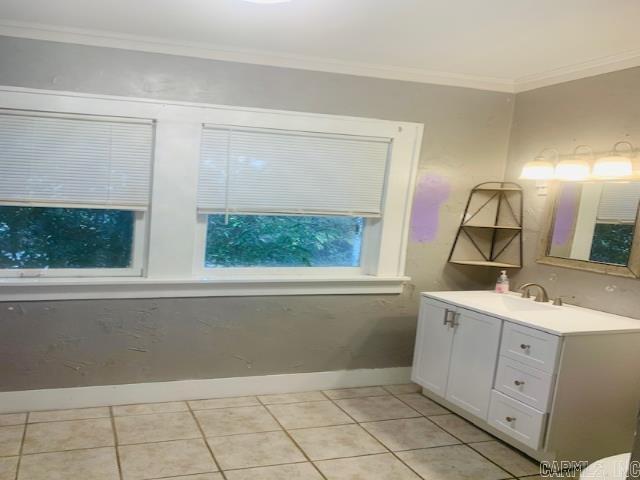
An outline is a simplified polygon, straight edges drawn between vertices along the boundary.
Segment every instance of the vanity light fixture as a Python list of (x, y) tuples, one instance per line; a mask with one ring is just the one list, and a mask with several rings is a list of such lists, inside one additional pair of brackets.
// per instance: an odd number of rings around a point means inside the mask
[(554, 179), (555, 171), (554, 163), (547, 160), (544, 154), (547, 151), (554, 152), (556, 162), (560, 153), (554, 149), (544, 149), (534, 160), (526, 163), (523, 167), (520, 177), (520, 179), (536, 180), (550, 180)]
[[(542, 182), (550, 180), (558, 180), (568, 182), (575, 182), (593, 180), (604, 180), (625, 179), (633, 176), (634, 172), (632, 157), (638, 152), (629, 141), (621, 141), (616, 143), (608, 154), (594, 161), (596, 157), (592, 148), (587, 145), (580, 145), (575, 148), (573, 154), (564, 156), (564, 160), (560, 160), (560, 153), (554, 148), (546, 148), (532, 161), (525, 163), (519, 179), (535, 180)], [(545, 151), (554, 153), (554, 158), (550, 160), (546, 158)], [(628, 146), (628, 151), (624, 151), (619, 148), (624, 145)], [(588, 155), (588, 159), (583, 156)]]
[(573, 155), (574, 158), (560, 161), (555, 168), (555, 179), (563, 181), (584, 181), (590, 178), (591, 167), (589, 162), (579, 158), (580, 153), (579, 150), (587, 148), (591, 156), (593, 156), (593, 150), (588, 145), (580, 145), (575, 148)]
[[(633, 165), (630, 157), (634, 150), (633, 145), (627, 141), (620, 141), (615, 144), (610, 154), (597, 160), (594, 165), (592, 174), (595, 179), (613, 179), (630, 177), (633, 173)], [(629, 155), (619, 152), (618, 147), (626, 144), (629, 148)]]

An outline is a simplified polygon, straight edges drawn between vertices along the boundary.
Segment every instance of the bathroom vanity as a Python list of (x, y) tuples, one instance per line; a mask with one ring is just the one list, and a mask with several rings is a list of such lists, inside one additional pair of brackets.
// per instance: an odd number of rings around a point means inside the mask
[(499, 294), (489, 291), (422, 293), (412, 375), (412, 380), (423, 387), (424, 394), (539, 461), (567, 461), (586, 462), (628, 451), (633, 440), (636, 417), (640, 400), (640, 320), (628, 318), (568, 305), (558, 306), (521, 298), (516, 294)]

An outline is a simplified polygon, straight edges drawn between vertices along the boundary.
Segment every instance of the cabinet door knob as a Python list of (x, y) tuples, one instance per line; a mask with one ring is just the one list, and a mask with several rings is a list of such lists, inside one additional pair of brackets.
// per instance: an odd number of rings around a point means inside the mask
[(526, 344), (521, 344), (520, 347), (521, 349), (526, 350), (530, 348), (530, 345)]
[(507, 416), (506, 418), (505, 416), (505, 420), (510, 423), (515, 421), (517, 419), (514, 417)]
[(517, 386), (521, 386), (525, 384), (525, 382), (524, 381), (516, 380), (515, 379), (514, 384)]

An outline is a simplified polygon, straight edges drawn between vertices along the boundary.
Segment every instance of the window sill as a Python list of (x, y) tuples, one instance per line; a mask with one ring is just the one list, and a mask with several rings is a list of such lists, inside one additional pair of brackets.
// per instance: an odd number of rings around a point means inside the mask
[(262, 277), (255, 276), (238, 278), (216, 279), (203, 278), (181, 279), (120, 278), (12, 278), (0, 279), (0, 301), (25, 301), (81, 299), (139, 298), (246, 296), (367, 294), (397, 294), (402, 293), (404, 283), (411, 278), (403, 276), (391, 277), (361, 276), (343, 277), (306, 277), (294, 276)]

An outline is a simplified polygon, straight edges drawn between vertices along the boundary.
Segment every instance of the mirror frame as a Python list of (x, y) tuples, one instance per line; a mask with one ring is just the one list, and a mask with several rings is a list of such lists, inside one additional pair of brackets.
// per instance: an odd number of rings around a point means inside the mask
[(640, 213), (636, 217), (633, 240), (632, 244), (628, 264), (624, 266), (557, 257), (549, 256), (548, 254), (553, 233), (553, 227), (555, 223), (556, 213), (556, 209), (560, 188), (563, 182), (553, 182), (549, 189), (549, 194), (546, 204), (544, 222), (539, 235), (537, 263), (541, 264), (586, 271), (603, 274), (631, 278), (640, 278)]

